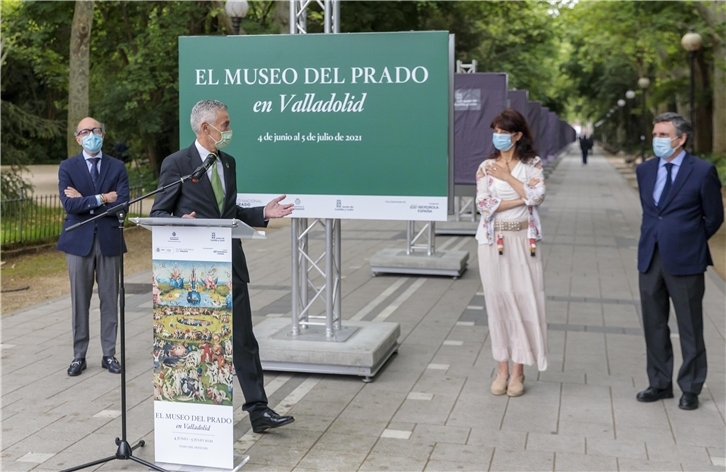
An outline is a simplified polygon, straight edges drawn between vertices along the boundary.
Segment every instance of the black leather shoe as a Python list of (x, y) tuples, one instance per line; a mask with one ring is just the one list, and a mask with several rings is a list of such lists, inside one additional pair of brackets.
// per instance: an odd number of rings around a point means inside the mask
[(697, 394), (689, 393), (684, 392), (680, 399), (678, 407), (683, 410), (694, 410), (698, 408), (699, 404), (698, 396)]
[(106, 369), (110, 372), (118, 375), (121, 371), (121, 366), (118, 360), (114, 357), (108, 356), (103, 356), (101, 364), (102, 368)]
[(256, 415), (254, 419), (251, 419), (252, 428), (254, 433), (263, 433), (271, 429), (286, 425), (294, 422), (294, 417), (290, 416), (281, 416), (269, 408), (260, 415)]
[(663, 399), (668, 399), (674, 397), (672, 387), (661, 389), (653, 387), (648, 387), (646, 390), (642, 391), (637, 394), (636, 399), (641, 402), (654, 402)]
[(67, 371), (68, 376), (77, 376), (81, 374), (83, 370), (87, 368), (86, 360), (83, 358), (75, 358), (72, 362)]

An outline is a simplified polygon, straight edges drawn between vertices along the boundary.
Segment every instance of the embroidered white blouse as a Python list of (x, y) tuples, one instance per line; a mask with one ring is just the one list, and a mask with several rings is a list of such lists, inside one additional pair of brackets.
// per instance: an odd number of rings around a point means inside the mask
[[(477, 228), (476, 238), (479, 244), (493, 244), (495, 235), (494, 226), (494, 220), (506, 216), (505, 212), (500, 213), (496, 212), (502, 200), (519, 198), (518, 194), (514, 197), (509, 196), (510, 192), (515, 192), (513, 188), (505, 182), (495, 178), (488, 173), (488, 168), (494, 164), (494, 159), (486, 159), (479, 167), (477, 173), (477, 187), (476, 202), (478, 210), (482, 214), (481, 223)], [(542, 238), (542, 233), (540, 219), (538, 214), (537, 207), (545, 198), (545, 183), (541, 160), (539, 157), (535, 157), (530, 163), (526, 164), (519, 162), (512, 171), (512, 175), (524, 184), (526, 199), (526, 208), (528, 224), (528, 238), (538, 240)], [(531, 178), (539, 181), (534, 185), (529, 185)]]

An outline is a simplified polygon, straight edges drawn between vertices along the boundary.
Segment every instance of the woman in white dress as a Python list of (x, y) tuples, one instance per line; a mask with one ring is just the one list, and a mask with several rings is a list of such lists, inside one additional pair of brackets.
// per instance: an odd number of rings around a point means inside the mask
[[(541, 227), (537, 210), (545, 195), (545, 184), (541, 161), (536, 153), (531, 132), (525, 118), (514, 109), (507, 109), (494, 119), (491, 126), (494, 130), (493, 142), (496, 150), (479, 166), (476, 174), (477, 186), (476, 203), (482, 218), (477, 233), (479, 264), (487, 312), (493, 356), (498, 363), (497, 376), (490, 390), (495, 395), (521, 396), (524, 392), (523, 364), (536, 364), (539, 371), (547, 369), (547, 327), (545, 317), (545, 299), (541, 253), (537, 247), (541, 236)], [(510, 372), (509, 361), (513, 364)]]

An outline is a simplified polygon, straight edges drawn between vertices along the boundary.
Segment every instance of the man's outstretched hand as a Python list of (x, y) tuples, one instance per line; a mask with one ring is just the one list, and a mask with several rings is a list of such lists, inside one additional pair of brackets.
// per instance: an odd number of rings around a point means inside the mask
[(282, 195), (272, 200), (265, 206), (264, 211), (264, 219), (275, 218), (281, 218), (290, 215), (293, 211), (293, 204), (280, 204), (280, 202), (286, 198), (286, 195)]

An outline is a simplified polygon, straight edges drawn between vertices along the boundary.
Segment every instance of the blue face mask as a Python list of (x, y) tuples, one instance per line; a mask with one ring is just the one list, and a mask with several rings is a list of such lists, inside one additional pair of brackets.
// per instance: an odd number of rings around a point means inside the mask
[(514, 144), (511, 139), (512, 135), (508, 134), (500, 133), (494, 133), (492, 139), (494, 147), (500, 151), (506, 151), (512, 148)]
[(671, 156), (675, 150), (671, 146), (671, 141), (678, 138), (657, 137), (653, 138), (652, 143), (653, 151), (656, 156), (660, 158), (667, 158)]
[(89, 133), (88, 135), (82, 138), (82, 145), (85, 150), (90, 153), (96, 153), (101, 150), (103, 142), (103, 137), (94, 133)]

